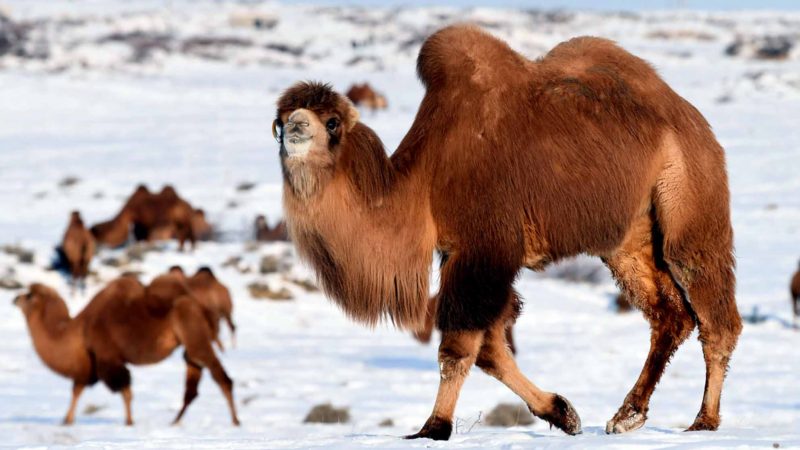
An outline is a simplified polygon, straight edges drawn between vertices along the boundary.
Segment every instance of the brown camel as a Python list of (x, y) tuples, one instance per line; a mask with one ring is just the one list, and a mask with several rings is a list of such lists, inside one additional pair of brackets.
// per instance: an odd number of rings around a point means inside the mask
[(73, 211), (70, 217), (70, 221), (62, 241), (61, 247), (70, 272), (72, 287), (79, 286), (85, 289), (85, 280), (88, 274), (89, 265), (95, 251), (95, 244), (93, 236), (86, 228), (78, 211)]
[(280, 221), (272, 228), (270, 228), (264, 216), (259, 214), (256, 218), (254, 228), (256, 241), (263, 242), (288, 241), (288, 232), (284, 221)]
[(35, 349), (45, 364), (56, 373), (73, 380), (72, 399), (63, 424), (73, 424), (78, 400), (84, 388), (102, 380), (112, 392), (121, 392), (124, 402), (127, 425), (132, 425), (131, 403), (132, 397), (130, 374), (125, 364), (143, 365), (156, 363), (165, 359), (180, 345), (184, 345), (187, 368), (186, 385), (183, 406), (173, 422), (178, 423), (189, 405), (197, 395), (197, 387), (204, 367), (209, 369), (215, 381), (219, 384), (228, 403), (234, 425), (238, 425), (232, 391), (233, 384), (211, 347), (211, 328), (200, 304), (192, 298), (184, 282), (173, 276), (161, 276), (145, 287), (132, 277), (121, 277), (111, 282), (91, 300), (81, 313), (71, 319), (64, 301), (54, 290), (41, 284), (33, 284), (28, 293), (18, 296), (14, 302), (24, 313)]
[(439, 348), (440, 387), (432, 414), (415, 438), (449, 439), (457, 396), (473, 363), (523, 397), (532, 412), (571, 435), (581, 432), (580, 418), (565, 397), (539, 389), (520, 372), (506, 344), (505, 331), (521, 309), (512, 285), (522, 267), (539, 270), (551, 262), (582, 253), (600, 256), (652, 327), (651, 348), (639, 378), (606, 428), (607, 433), (627, 432), (645, 424), (650, 397), (670, 357), (697, 325), (706, 365), (705, 392), (700, 410), (689, 430), (715, 430), (719, 425), (719, 402), (725, 372), (742, 327), (734, 297), (734, 260), (724, 153), (702, 115), (661, 80), (648, 64), (607, 40), (583, 37), (561, 43), (538, 61), (527, 60), (504, 43), (476, 27), (460, 25), (442, 29), (424, 41), (416, 67), (426, 92), (411, 128), (390, 158), (378, 137), (361, 121), (353, 104), (324, 84), (299, 82), (279, 97), (273, 131), (279, 141), (284, 181), (284, 204), (290, 235), (302, 257), (313, 266), (326, 293), (353, 319), (372, 325), (386, 318), (401, 328), (418, 329), (425, 318), (432, 254), (437, 249), (451, 255), (441, 270), (436, 318), (443, 337)]
[(132, 220), (130, 211), (123, 208), (115, 217), (107, 221), (98, 223), (92, 226), (90, 230), (97, 243), (113, 248), (122, 246), (126, 244), (130, 236)]
[(180, 197), (171, 185), (167, 185), (158, 194), (153, 194), (143, 185), (139, 185), (123, 206), (119, 214), (109, 221), (100, 223), (92, 227), (92, 233), (98, 241), (110, 246), (118, 246), (125, 243), (132, 229), (134, 237), (137, 241), (148, 241), (163, 240), (175, 238), (179, 241), (179, 248), (183, 250), (187, 239), (194, 248), (198, 233), (206, 233), (210, 231), (202, 210), (195, 210), (187, 201)]
[(202, 267), (191, 277), (186, 277), (183, 269), (179, 266), (172, 266), (168, 272), (185, 280), (194, 297), (200, 302), (207, 314), (210, 314), (209, 322), (211, 323), (213, 337), (220, 350), (225, 349), (218, 337), (219, 333), (219, 321), (224, 320), (229, 328), (232, 344), (235, 345), (235, 334), (236, 326), (232, 319), (233, 305), (229, 289), (217, 279), (209, 267)]
[(365, 83), (352, 85), (345, 95), (351, 102), (357, 106), (362, 106), (370, 109), (373, 111), (385, 109), (388, 107), (388, 103), (385, 97), (377, 92), (367, 83)]
[(168, 239), (173, 237), (179, 241), (179, 248), (183, 250), (187, 239), (194, 248), (196, 241), (196, 237), (192, 221), (196, 212), (189, 203), (180, 197), (171, 185), (167, 185), (159, 193), (144, 197), (140, 200), (126, 205), (132, 212), (134, 237), (138, 240), (145, 240), (150, 241)]
[(213, 227), (207, 222), (205, 212), (203, 209), (198, 208), (193, 211), (191, 222), (192, 231), (197, 240), (206, 241), (211, 240), (213, 236)]
[(797, 271), (794, 275), (791, 281), (790, 286), (790, 292), (792, 300), (793, 312), (795, 326), (797, 327), (797, 322), (800, 317), (800, 266)]
[(153, 195), (145, 185), (138, 185), (134, 192), (127, 200), (118, 214), (113, 218), (107, 221), (98, 223), (91, 227), (91, 231), (98, 243), (111, 247), (118, 247), (123, 245), (127, 242), (130, 235), (134, 219), (134, 207), (148, 201)]

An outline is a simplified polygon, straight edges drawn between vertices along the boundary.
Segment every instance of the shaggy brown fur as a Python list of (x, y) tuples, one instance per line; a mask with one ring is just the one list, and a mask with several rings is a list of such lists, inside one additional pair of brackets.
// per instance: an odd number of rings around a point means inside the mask
[(254, 226), (255, 232), (255, 239), (260, 242), (289, 241), (288, 232), (284, 221), (280, 221), (271, 229), (267, 222), (265, 216), (259, 214), (256, 218)]
[(168, 272), (185, 280), (194, 297), (199, 301), (210, 318), (214, 340), (222, 351), (224, 347), (218, 338), (219, 332), (219, 321), (225, 320), (230, 332), (232, 342), (235, 346), (235, 333), (236, 327), (232, 318), (233, 303), (228, 288), (217, 279), (209, 267), (202, 267), (191, 277), (187, 278), (182, 268), (178, 266), (172, 266)]
[(633, 307), (627, 296), (625, 292), (620, 292), (615, 298), (614, 304), (618, 313), (626, 313), (632, 311)]
[(790, 286), (790, 292), (791, 296), (795, 323), (796, 324), (798, 319), (800, 319), (800, 267), (794, 275), (791, 281)]
[(370, 109), (374, 111), (388, 108), (388, 103), (386, 99), (383, 95), (378, 93), (367, 83), (366, 83), (352, 85), (345, 95), (351, 102), (357, 106), (362, 106)]
[[(414, 330), (413, 335), (415, 339), (424, 344), (426, 344), (430, 342), (435, 325), (438, 306), (438, 301), (436, 297), (432, 297), (429, 301), (424, 324), (420, 329)], [(512, 354), (516, 355), (516, 348), (513, 335), (514, 323), (509, 323), (505, 330), (505, 337), (507, 345)]]
[(24, 312), (35, 349), (45, 364), (57, 373), (73, 380), (73, 396), (64, 424), (73, 423), (78, 399), (84, 388), (101, 379), (113, 392), (121, 392), (124, 401), (127, 425), (132, 425), (130, 374), (125, 364), (151, 364), (164, 360), (179, 346), (184, 345), (187, 365), (186, 387), (183, 407), (176, 417), (175, 424), (179, 421), (188, 406), (196, 396), (202, 368), (208, 368), (226, 397), (234, 425), (238, 425), (232, 391), (233, 385), (211, 347), (211, 329), (200, 304), (192, 298), (184, 282), (173, 276), (161, 276), (145, 287), (132, 277), (121, 277), (111, 282), (91, 300), (81, 313), (71, 319), (64, 301), (54, 290), (40, 284), (33, 284), (28, 293), (16, 297), (15, 302)]
[(671, 355), (698, 325), (707, 368), (703, 404), (690, 430), (715, 430), (719, 424), (719, 403), (724, 375), (742, 326), (734, 298), (735, 281), (725, 156), (702, 115), (666, 85), (647, 63), (604, 39), (577, 38), (559, 45), (538, 61), (527, 60), (503, 42), (473, 26), (451, 26), (431, 35), (421, 48), (417, 68), (426, 92), (412, 127), (390, 159), (377, 136), (361, 122), (347, 100), (322, 84), (300, 83), (288, 89), (278, 101), (276, 129), (284, 175), (284, 206), (291, 236), (301, 255), (313, 265), (327, 294), (353, 318), (373, 325), (385, 316), (399, 326), (417, 329), (425, 319), (429, 272), (434, 248), (451, 255), (441, 270), (437, 322), (443, 334), (439, 352), (441, 382), (434, 411), (421, 432), (411, 437), (449, 438), (458, 391), (473, 362), (524, 398), (533, 413), (571, 434), (580, 433), (580, 419), (565, 398), (539, 389), (520, 373), (501, 336), (520, 308), (512, 285), (521, 267), (540, 269), (550, 262), (581, 253), (600, 256), (652, 327), (651, 349), (641, 375), (606, 429), (610, 434), (629, 431), (644, 425), (651, 395)]
[(75, 211), (71, 213), (69, 224), (63, 238), (61, 246), (65, 258), (68, 265), (73, 285), (79, 285), (85, 283), (86, 276), (87, 278), (89, 265), (95, 251), (95, 244), (93, 236), (85, 227), (79, 212)]

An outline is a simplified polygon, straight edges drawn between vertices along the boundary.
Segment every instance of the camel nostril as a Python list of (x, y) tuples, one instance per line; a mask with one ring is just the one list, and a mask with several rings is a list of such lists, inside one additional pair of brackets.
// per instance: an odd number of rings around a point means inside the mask
[(309, 119), (305, 113), (301, 111), (296, 111), (292, 113), (288, 119), (287, 127), (290, 129), (304, 128), (309, 127), (310, 123)]

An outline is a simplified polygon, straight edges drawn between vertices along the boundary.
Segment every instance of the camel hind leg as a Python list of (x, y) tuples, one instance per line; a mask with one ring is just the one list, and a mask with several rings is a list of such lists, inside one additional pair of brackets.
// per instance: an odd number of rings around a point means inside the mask
[(202, 375), (202, 367), (194, 363), (189, 359), (187, 354), (184, 351), (184, 357), (187, 366), (187, 370), (185, 388), (183, 404), (181, 409), (173, 421), (172, 425), (176, 425), (179, 423), (189, 406), (198, 395), (198, 388)]
[[(203, 315), (201, 308), (194, 299), (187, 297), (182, 297), (176, 300), (173, 310), (173, 326), (177, 335), (185, 348), (187, 361), (201, 367), (207, 368), (215, 382), (220, 386), (229, 408), (233, 424), (238, 426), (240, 424), (237, 414), (233, 394), (233, 381), (228, 375), (214, 352), (212, 345), (213, 338), (212, 333)], [(191, 373), (187, 373), (187, 390), (189, 387)]]
[[(735, 301), (735, 283), (733, 249), (733, 234), (730, 222), (729, 198), (723, 152), (709, 131), (704, 135), (684, 134), (679, 142), (677, 138), (667, 139), (665, 147), (668, 161), (656, 184), (654, 197), (658, 221), (664, 236), (663, 253), (671, 274), (683, 290), (698, 326), (706, 368), (706, 377), (702, 406), (690, 430), (716, 430), (720, 422), (719, 412), (721, 391), (728, 364), (742, 328), (741, 319)], [(693, 151), (683, 152), (684, 147)]]
[(635, 306), (641, 310), (651, 326), (651, 343), (648, 355), (639, 377), (618, 411), (606, 426), (606, 433), (621, 433), (635, 430), (646, 422), (650, 399), (671, 357), (680, 345), (687, 339), (694, 327), (694, 320), (684, 304), (684, 298), (671, 276), (661, 254), (662, 241), (660, 232), (651, 215), (645, 213), (633, 223), (622, 245), (604, 260), (623, 291)]
[(672, 270), (687, 294), (700, 331), (699, 336), (702, 346), (706, 369), (706, 374), (703, 401), (699, 412), (694, 422), (687, 431), (708, 430), (716, 430), (720, 422), (720, 400), (723, 383), (730, 359), (742, 328), (741, 320), (734, 298), (735, 281), (732, 264), (730, 253), (726, 257), (711, 258), (711, 261), (685, 264), (683, 259), (675, 259), (674, 255), (670, 258)]

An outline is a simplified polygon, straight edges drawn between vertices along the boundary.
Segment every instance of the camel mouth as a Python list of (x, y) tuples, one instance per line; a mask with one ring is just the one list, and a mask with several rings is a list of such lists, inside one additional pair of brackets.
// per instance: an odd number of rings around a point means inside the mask
[(313, 135), (303, 135), (294, 134), (290, 135), (287, 135), (284, 142), (284, 146), (289, 157), (301, 157), (306, 155), (310, 151)]
[(21, 294), (17, 296), (12, 300), (12, 305), (18, 307), (20, 307), (21, 306), (21, 302), (23, 298), (23, 295)]

